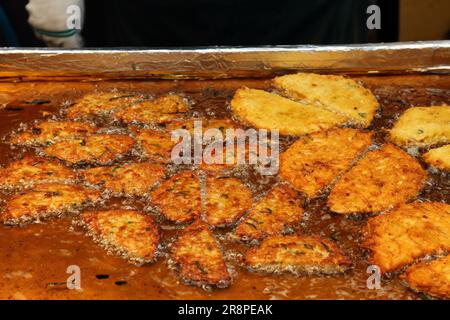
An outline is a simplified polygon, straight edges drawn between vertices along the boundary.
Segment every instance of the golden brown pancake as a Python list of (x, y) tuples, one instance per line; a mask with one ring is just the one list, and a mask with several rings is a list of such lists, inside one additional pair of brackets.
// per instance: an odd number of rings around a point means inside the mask
[(150, 160), (156, 162), (167, 163), (171, 161), (171, 154), (172, 150), (176, 143), (171, 140), (171, 134), (167, 132), (163, 131), (154, 130), (146, 129), (138, 129), (134, 128), (136, 140), (143, 151), (144, 155)]
[(450, 249), (450, 205), (438, 202), (418, 202), (409, 204), (403, 204), (396, 209), (386, 214), (371, 218), (369, 218), (365, 231), (365, 240), (361, 245), (371, 250), (371, 257), (370, 262), (379, 266), (382, 272), (391, 272), (411, 263), (420, 258), (430, 254), (442, 253)]
[(165, 173), (165, 167), (159, 164), (145, 163), (130, 163), (125, 165), (105, 167), (99, 167), (87, 169), (81, 172), (87, 182), (91, 184), (98, 185), (118, 196), (143, 196), (147, 195), (153, 185), (163, 177)]
[(433, 149), (430, 150), (423, 155), (423, 159), (429, 164), (436, 168), (446, 171), (450, 171), (450, 145), (446, 145), (441, 147)]
[(303, 214), (303, 209), (297, 196), (295, 191), (284, 185), (275, 187), (257, 203), (244, 220), (240, 222), (234, 233), (243, 241), (259, 241), (268, 236), (273, 235), (278, 235), (297, 225), (300, 221)]
[(401, 275), (401, 278), (406, 281), (409, 287), (415, 291), (424, 293), (429, 296), (444, 299), (450, 299), (450, 254), (445, 257), (439, 258), (435, 260), (427, 262), (423, 262), (412, 266), (406, 269), (405, 273)]
[(119, 159), (131, 151), (135, 143), (134, 139), (126, 135), (112, 134), (96, 134), (83, 139), (79, 139), (63, 141), (47, 147), (43, 150), (47, 155), (58, 158), (72, 164), (85, 164), (83, 163), (105, 165), (110, 164)]
[(271, 273), (283, 273), (287, 272), (297, 274), (330, 274), (341, 273), (347, 270), (351, 264), (349, 260), (335, 244), (328, 240), (317, 237), (307, 236), (291, 235), (285, 236), (277, 235), (268, 237), (262, 241), (260, 246), (248, 250), (245, 256), (245, 262), (246, 266), (253, 270)]
[(40, 157), (32, 156), (27, 156), (22, 159), (14, 161), (4, 168), (0, 168), (0, 188), (13, 189), (24, 187), (31, 187), (36, 184), (49, 183), (63, 183), (74, 182), (76, 175), (74, 171), (62, 165), (60, 162)]
[(333, 188), (328, 199), (328, 205), (332, 211), (343, 214), (365, 213), (372, 212), (380, 212), (388, 209), (396, 205), (407, 202), (417, 196), (423, 185), (426, 178), (426, 172), (414, 158), (395, 146), (387, 144), (380, 149), (368, 152), (352, 169), (343, 175)]
[(178, 238), (172, 245), (170, 251), (170, 255), (173, 265), (177, 270), (181, 279), (187, 283), (201, 286), (208, 285), (223, 288), (231, 285), (231, 277), (228, 271), (220, 248), (216, 240), (211, 232), (203, 222), (197, 221), (182, 230)]
[(345, 116), (350, 118), (352, 123), (364, 128), (369, 126), (372, 121), (376, 111), (379, 107), (378, 101), (369, 89), (367, 89), (354, 80), (337, 75), (322, 75), (310, 73), (297, 73), (274, 78), (273, 82), (276, 88), (292, 99), (306, 103), (310, 103)]
[(260, 129), (279, 130), (279, 133), (285, 135), (303, 135), (345, 124), (348, 120), (348, 118), (321, 108), (293, 101), (278, 95), (261, 90), (255, 89), (243, 88), (237, 90), (231, 102), (232, 111), (243, 123)]
[(196, 174), (190, 171), (177, 174), (162, 182), (160, 186), (155, 190), (151, 192), (152, 201), (158, 208), (160, 212), (167, 220), (178, 223), (186, 223), (191, 222), (200, 216), (201, 210), (201, 205), (200, 182)]
[(159, 242), (161, 237), (160, 229), (153, 218), (140, 212), (133, 210), (118, 209), (112, 210), (93, 212), (84, 212), (81, 216), (81, 221), (93, 238), (108, 251), (112, 250), (119, 255), (133, 263), (139, 265), (146, 263), (154, 262), (157, 256)]
[(166, 95), (153, 100), (149, 100), (140, 102), (118, 111), (115, 115), (116, 118), (127, 124), (162, 124), (178, 119), (188, 111), (188, 107), (187, 103), (183, 97), (175, 95)]
[(26, 130), (13, 136), (10, 142), (15, 145), (22, 145), (33, 146), (48, 145), (67, 140), (78, 139), (82, 139), (95, 133), (97, 129), (93, 126), (87, 123), (68, 121), (45, 121), (34, 124)]
[(45, 218), (60, 216), (66, 213), (77, 213), (86, 206), (94, 203), (100, 199), (100, 192), (96, 190), (91, 190), (80, 186), (51, 183), (53, 184), (46, 184), (36, 185), (33, 189), (14, 195), (7, 199), (6, 204), (0, 218), (3, 223), (9, 224), (13, 224), (38, 221)]
[(450, 106), (446, 105), (441, 106), (419, 107), (413, 107), (408, 109), (403, 113), (390, 131), (390, 137), (391, 141), (400, 146), (427, 146), (442, 143), (446, 143), (450, 142)]
[(242, 183), (239, 179), (225, 176), (207, 176), (206, 183), (205, 210), (204, 215), (205, 221), (210, 225), (216, 227), (220, 227), (233, 225), (252, 206), (252, 191)]
[(121, 92), (112, 93), (104, 92), (98, 93), (89, 93), (85, 95), (68, 108), (67, 107), (66, 114), (69, 119), (78, 119), (89, 118), (108, 115), (117, 110), (127, 107), (127, 106), (145, 99), (142, 95), (133, 93)]
[(372, 132), (364, 132), (354, 129), (347, 129), (343, 128), (318, 132), (301, 138), (288, 148), (280, 157), (280, 176), (309, 197), (314, 197), (322, 190), (329, 185), (341, 174), (348, 169), (350, 165), (358, 155), (362, 153), (371, 143)]

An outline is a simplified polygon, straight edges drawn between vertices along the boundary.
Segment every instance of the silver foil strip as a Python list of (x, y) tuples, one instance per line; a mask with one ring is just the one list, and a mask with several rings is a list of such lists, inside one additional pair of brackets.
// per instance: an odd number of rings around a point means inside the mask
[(93, 80), (109, 78), (125, 78), (136, 79), (143, 78), (166, 79), (260, 77), (268, 77), (289, 72), (302, 71), (310, 71), (326, 73), (386, 74), (395, 73), (450, 73), (450, 41), (432, 41), (430, 42), (414, 42), (359, 45), (314, 46), (227, 47), (218, 47), (179, 49), (89, 49), (76, 50), (30, 49), (4, 48), (0, 49), (0, 78), (6, 79), (11, 78), (27, 79), (87, 77)]

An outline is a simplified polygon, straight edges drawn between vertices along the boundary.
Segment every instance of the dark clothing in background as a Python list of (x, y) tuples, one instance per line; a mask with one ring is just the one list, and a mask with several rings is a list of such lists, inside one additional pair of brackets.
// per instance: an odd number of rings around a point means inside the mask
[[(31, 27), (28, 23), (28, 14), (24, 6), (29, 2), (26, 0), (0, 0), (0, 5), (4, 11), (14, 31), (16, 37), (18, 41), (18, 46), (23, 46), (34, 47), (45, 46), (45, 44), (35, 36), (33, 31)], [(5, 39), (4, 30), (0, 30), (0, 46), (11, 46), (14, 45), (10, 43)]]
[[(319, 44), (338, 44), (398, 41), (398, 0), (277, 0), (271, 1), (257, 0), (85, 0), (86, 9), (83, 35), (87, 47), (168, 47), (226, 45), (237, 46)], [(46, 46), (43, 42), (37, 39), (27, 21), (28, 14), (25, 8), (28, 0), (0, 0), (0, 46), (21, 46), (25, 47)], [(366, 29), (367, 7), (372, 4), (380, 5), (382, 14), (382, 30), (370, 31)], [(17, 41), (11, 41), (11, 29)], [(8, 21), (9, 28), (5, 28), (4, 21)]]
[(252, 0), (149, 0), (145, 1), (117, 0), (86, 0), (86, 12), (83, 36), (87, 47), (117, 47), (121, 46), (158, 47), (201, 46), (214, 45), (245, 46), (264, 45), (365, 43), (368, 39), (368, 31), (366, 27), (366, 8), (375, 1), (363, 0), (317, 0), (313, 1), (291, 0), (260, 1)]

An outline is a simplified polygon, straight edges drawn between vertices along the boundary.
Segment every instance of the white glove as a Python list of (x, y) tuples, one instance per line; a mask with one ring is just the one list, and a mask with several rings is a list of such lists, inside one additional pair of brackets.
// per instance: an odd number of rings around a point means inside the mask
[(80, 34), (84, 17), (84, 0), (29, 0), (26, 8), (29, 14), (28, 22), (33, 28), (37, 37), (43, 40), (49, 46), (72, 48), (77, 48), (83, 46), (83, 40)]

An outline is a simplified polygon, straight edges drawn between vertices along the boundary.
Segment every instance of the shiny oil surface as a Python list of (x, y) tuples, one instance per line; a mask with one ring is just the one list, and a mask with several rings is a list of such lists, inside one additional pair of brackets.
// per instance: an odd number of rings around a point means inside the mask
[[(165, 258), (161, 257), (155, 264), (136, 267), (117, 257), (109, 255), (85, 236), (80, 228), (71, 224), (71, 217), (51, 220), (43, 223), (18, 227), (0, 226), (0, 299), (417, 299), (422, 297), (406, 289), (395, 277), (383, 279), (380, 290), (371, 290), (366, 287), (367, 254), (359, 248), (360, 232), (366, 221), (366, 217), (346, 218), (329, 212), (325, 206), (326, 194), (324, 196), (305, 202), (305, 216), (297, 232), (320, 235), (333, 239), (351, 257), (355, 267), (345, 275), (329, 276), (274, 276), (251, 273), (240, 267), (238, 256), (248, 248), (229, 240), (226, 234), (229, 230), (217, 232), (234, 272), (234, 282), (229, 288), (207, 291), (180, 283), (174, 271), (168, 269)], [(0, 82), (0, 136), (5, 137), (0, 144), (0, 164), (6, 164), (29, 150), (11, 149), (7, 141), (8, 134), (22, 123), (27, 123), (57, 113), (61, 106), (69, 104), (86, 92), (109, 90), (129, 90), (157, 96), (167, 92), (183, 93), (195, 102), (190, 117), (232, 117), (227, 106), (236, 89), (242, 86), (271, 89), (269, 80), (242, 79), (238, 80), (223, 80), (135, 81), (9, 82)], [(378, 76), (357, 78), (373, 91), (382, 106), (370, 129), (377, 131), (375, 143), (383, 143), (386, 133), (400, 113), (410, 106), (450, 104), (450, 76), (435, 75), (403, 76)], [(450, 202), (450, 175), (429, 169), (429, 181), (419, 196), (420, 199)], [(263, 178), (253, 171), (244, 172), (238, 170), (234, 174), (246, 180), (257, 198), (279, 179), (274, 177)], [(66, 270), (69, 265), (78, 265), (81, 269), (81, 290), (68, 290), (64, 284), (68, 276)], [(144, 200), (110, 199), (105, 206), (116, 205), (128, 205), (142, 209), (146, 204)], [(169, 243), (178, 230), (165, 230), (164, 242)], [(281, 139), (283, 149), (295, 140), (289, 137)], [(423, 150), (412, 150), (419, 160)]]

